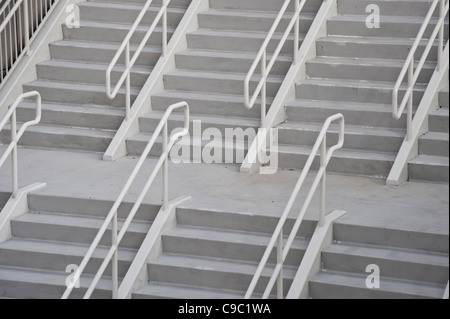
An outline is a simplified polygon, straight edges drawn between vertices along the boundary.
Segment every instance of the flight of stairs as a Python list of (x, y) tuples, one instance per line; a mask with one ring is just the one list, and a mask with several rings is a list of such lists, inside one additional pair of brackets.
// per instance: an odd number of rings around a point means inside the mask
[[(405, 298), (409, 299), (442, 298), (447, 283), (449, 279), (449, 236), (422, 232), (412, 232), (386, 228), (382, 229), (371, 226), (360, 226), (350, 225), (337, 221), (334, 226), (334, 242), (322, 251), (322, 270), (309, 281), (309, 292), (311, 298), (326, 299), (330, 298), (349, 299), (390, 299)], [(366, 266), (375, 265), (379, 268), (379, 287), (369, 289), (366, 285), (366, 278), (374, 273), (372, 268), (366, 272)], [(370, 279), (369, 286), (375, 282)]]
[[(80, 28), (62, 25), (64, 39), (50, 44), (51, 60), (36, 64), (37, 80), (24, 85), (24, 92), (35, 90), (39, 91), (43, 101), (42, 119), (39, 125), (28, 129), (20, 141), (21, 145), (46, 148), (57, 148), (104, 152), (113, 138), (125, 115), (125, 87), (121, 89), (115, 99), (111, 100), (106, 96), (105, 77), (107, 68), (142, 8), (145, 1), (139, 0), (102, 0), (80, 2), (78, 6), (80, 11)], [(161, 27), (158, 26), (132, 69), (131, 80), (131, 101), (133, 102), (150, 74), (161, 54)], [(168, 11), (168, 36), (169, 40), (191, 1), (192, 0), (171, 0)], [(157, 0), (149, 9), (131, 42), (131, 55), (135, 51), (147, 28), (151, 24), (161, 5), (161, 0)], [(25, 121), (34, 118), (35, 107), (33, 103), (25, 101), (18, 108), (18, 121)], [(124, 68), (124, 59), (122, 55), (112, 73), (112, 86), (116, 83)], [(4, 130), (0, 136), (0, 141), (7, 142), (9, 137), (9, 130)]]
[[(127, 149), (130, 154), (140, 154), (145, 146), (167, 106), (182, 100), (189, 102), (191, 113), (191, 120), (201, 120), (202, 132), (208, 128), (218, 129), (216, 136), (220, 134), (224, 139), (216, 142), (220, 143), (217, 147), (230, 150), (237, 149), (245, 151), (249, 144), (245, 141), (225, 140), (225, 128), (233, 129), (237, 128), (257, 130), (260, 126), (260, 100), (258, 100), (252, 110), (245, 109), (243, 96), (244, 88), (244, 80), (258, 52), (282, 5), (282, 1), (269, 1), (210, 0), (210, 9), (198, 15), (199, 29), (187, 34), (187, 50), (175, 54), (176, 69), (164, 75), (164, 91), (151, 95), (152, 112), (140, 118), (140, 134), (127, 140)], [(293, 35), (291, 34), (268, 78), (267, 93), (269, 106), (276, 94), (293, 60)], [(321, 0), (306, 1), (301, 17), (300, 30), (300, 41), (304, 37), (312, 21), (322, 2)], [(292, 14), (293, 6), (290, 6), (278, 29), (273, 41), (269, 45), (268, 60), (278, 43)], [(168, 120), (170, 129), (181, 126), (183, 118), (175, 115)], [(210, 143), (210, 136), (201, 137), (195, 136), (195, 143), (203, 146)], [(258, 72), (252, 79), (250, 87), (252, 92), (259, 77)], [(191, 137), (186, 137), (182, 143), (191, 144), (193, 131), (191, 125)], [(234, 162), (242, 162), (243, 158), (236, 156)], [(160, 151), (155, 149), (154, 155)]]
[(411, 160), (408, 165), (410, 180), (421, 180), (449, 182), (449, 88), (448, 86), (439, 92), (439, 102), (440, 108), (431, 112), (428, 119), (429, 127), (429, 132), (419, 138), (419, 156)]
[[(306, 62), (307, 78), (297, 83), (296, 90), (297, 99), (286, 104), (287, 122), (278, 126), (279, 166), (287, 168), (302, 169), (326, 117), (339, 112), (344, 115), (346, 123), (344, 148), (336, 152), (328, 167), (331, 172), (386, 178), (389, 172), (406, 134), (406, 125), (405, 114), (400, 121), (392, 118), (392, 90), (406, 58), (429, 7), (429, 1), (371, 1), (340, 0), (338, 4), (338, 15), (327, 20), (328, 36), (317, 41), (317, 57)], [(426, 62), (418, 80), (414, 94), (414, 103), (416, 108), (423, 94), (427, 84), (436, 66), (436, 62)], [(370, 4), (377, 4), (381, 12), (381, 27), (377, 29), (366, 28), (366, 7)], [(332, 125), (329, 144), (337, 142), (337, 125)], [(436, 60), (436, 45), (432, 48), (431, 59)], [(417, 53), (418, 58), (425, 47), (422, 43)], [(404, 91), (404, 85), (399, 94), (401, 99)], [(448, 20), (445, 35), (448, 38)], [(431, 33), (429, 29), (425, 34), (425, 38)]]

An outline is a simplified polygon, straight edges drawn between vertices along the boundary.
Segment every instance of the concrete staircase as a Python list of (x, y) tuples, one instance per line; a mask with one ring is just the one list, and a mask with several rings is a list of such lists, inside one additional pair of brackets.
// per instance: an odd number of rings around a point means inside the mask
[[(405, 59), (428, 10), (429, 6), (428, 1), (367, 1), (343, 0), (338, 2), (338, 15), (327, 20), (328, 36), (317, 41), (317, 58), (307, 62), (307, 79), (297, 82), (296, 91), (297, 99), (286, 105), (287, 118), (286, 123), (279, 125), (279, 163), (280, 167), (301, 169), (304, 165), (319, 131), (326, 117), (338, 112), (343, 113), (346, 121), (345, 147), (336, 153), (328, 168), (331, 172), (370, 176), (385, 178), (388, 174), (406, 133), (405, 117), (398, 121), (392, 119), (392, 91)], [(436, 65), (434, 62), (425, 64), (414, 93), (416, 108)], [(369, 4), (378, 4), (382, 16), (380, 29), (367, 29), (365, 22), (368, 14), (364, 11)], [(332, 127), (329, 144), (335, 143), (337, 138), (337, 127)], [(436, 60), (436, 46), (430, 57)], [(445, 36), (448, 37), (448, 23)], [(400, 96), (405, 92), (402, 86)], [(418, 54), (424, 49), (421, 45)]]
[(419, 138), (419, 156), (410, 161), (408, 165), (410, 180), (421, 180), (447, 182), (449, 181), (449, 86), (439, 91), (439, 102), (440, 108), (430, 113), (428, 121), (429, 125), (429, 132)]
[[(260, 123), (260, 100), (251, 111), (244, 108), (243, 83), (249, 69), (282, 5), (282, 1), (262, 1), (210, 0), (210, 9), (198, 15), (199, 29), (187, 35), (188, 50), (176, 53), (176, 70), (164, 75), (164, 91), (151, 95), (152, 112), (140, 118), (140, 133), (127, 141), (127, 149), (130, 154), (140, 154), (168, 105), (184, 100), (190, 104), (192, 120), (201, 120), (203, 130), (209, 128), (217, 129), (223, 139), (217, 142), (224, 142), (218, 148), (231, 150), (239, 149), (245, 152), (249, 142), (241, 140), (234, 142), (230, 139), (225, 140), (225, 128), (233, 129), (237, 128), (258, 130)], [(293, 37), (291, 34), (268, 79), (268, 104), (274, 98), (293, 60)], [(301, 16), (300, 39), (304, 37), (322, 1), (307, 1)], [(292, 15), (286, 14), (275, 37), (278, 41)], [(204, 146), (210, 142), (210, 136), (194, 136), (195, 144)], [(180, 126), (182, 119), (176, 117), (168, 123), (171, 128)], [(278, 43), (273, 42), (270, 46), (268, 60), (271, 54)], [(260, 78), (257, 74), (251, 81), (251, 89)], [(234, 162), (242, 162), (243, 157), (234, 156)], [(183, 143), (190, 143), (193, 133), (191, 129), (191, 138), (187, 137)]]
[[(0, 298), (61, 298), (66, 286), (66, 280), (70, 273), (65, 271), (68, 265), (79, 265), (113, 204), (109, 201), (30, 195), (29, 200), (30, 212), (11, 221), (12, 233), (13, 238), (0, 244)], [(124, 238), (119, 251), (119, 277), (123, 277), (131, 264), (160, 207), (155, 205), (143, 205), (131, 225), (130, 230)], [(81, 289), (75, 289), (70, 297), (77, 298), (82, 297), (107, 252), (106, 246), (100, 246), (87, 266), (85, 273), (80, 282)], [(94, 298), (111, 298), (111, 272), (110, 265), (93, 295)], [(124, 204), (119, 211), (119, 228), (130, 209), (132, 204)], [(110, 233), (108, 230), (100, 245), (110, 245)]]
[[(109, 100), (106, 95), (105, 82), (106, 69), (142, 8), (144, 0), (110, 0), (106, 1), (87, 1), (79, 3), (81, 21), (80, 28), (70, 28), (62, 24), (64, 39), (50, 44), (51, 60), (36, 65), (37, 80), (24, 85), (24, 91), (38, 90), (43, 98), (43, 110), (41, 123), (27, 131), (21, 140), (22, 145), (47, 148), (57, 148), (105, 152), (125, 116), (125, 104), (124, 89), (119, 91), (118, 96), (113, 100)], [(161, 54), (161, 28), (157, 27), (132, 71), (131, 80), (132, 102), (136, 98)], [(171, 0), (168, 12), (168, 37), (170, 38), (191, 0)], [(131, 49), (133, 53), (145, 33), (145, 27), (151, 24), (162, 2), (154, 1), (132, 41)], [(20, 104), (18, 112), (18, 121), (25, 121), (34, 117), (34, 105), (28, 102)], [(124, 68), (122, 57), (112, 73), (112, 84), (115, 84)], [(0, 136), (2, 142), (8, 141), (9, 131), (5, 130)]]
[[(334, 242), (322, 252), (322, 270), (310, 280), (309, 285), (310, 298), (326, 299), (330, 298), (349, 299), (392, 299), (405, 298), (409, 299), (442, 298), (449, 276), (449, 263), (448, 236), (424, 232), (410, 232), (394, 229), (394, 227), (381, 229), (376, 227), (350, 225), (337, 221), (334, 226)], [(380, 287), (371, 289), (366, 288), (366, 278), (372, 273), (366, 272), (367, 265), (377, 265), (380, 270)]]

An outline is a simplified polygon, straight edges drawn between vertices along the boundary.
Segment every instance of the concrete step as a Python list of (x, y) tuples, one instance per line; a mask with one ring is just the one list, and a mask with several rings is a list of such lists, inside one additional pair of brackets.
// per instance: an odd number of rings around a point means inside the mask
[[(211, 9), (198, 14), (199, 28), (208, 29), (230, 30), (268, 32), (271, 28), (278, 15), (279, 10), (271, 12), (266, 12), (251, 10), (219, 10)], [(305, 33), (310, 27), (314, 19), (315, 15), (311, 13), (300, 13), (300, 30)], [(276, 30), (276, 32), (284, 33), (288, 26), (293, 16), (292, 12), (286, 12), (282, 18)]]
[(428, 117), (429, 129), (434, 132), (449, 133), (449, 109), (445, 108), (442, 108), (431, 112)]
[[(18, 145), (21, 145), (42, 148), (57, 148), (99, 152), (103, 152), (107, 149), (115, 134), (115, 132), (111, 130), (91, 129), (85, 128), (76, 128), (52, 125), (37, 125), (29, 128), (23, 135)], [(9, 143), (10, 133), (10, 128), (8, 125), (0, 134), (0, 140), (4, 143)]]
[(449, 87), (447, 86), (446, 88), (442, 89), (439, 93), (439, 102), (441, 107), (447, 109), (449, 109)]
[[(210, 7), (215, 9), (230, 10), (243, 10), (250, 11), (248, 10), (266, 11), (270, 11), (279, 12), (283, 4), (284, 3), (276, 1), (268, 0), (261, 0), (256, 3), (254, 1), (250, 1), (230, 0), (226, 1), (220, 0), (210, 0)], [(317, 12), (323, 2), (320, 0), (308, 0), (305, 4), (302, 11), (305, 12)], [(290, 3), (287, 10), (289, 12), (294, 12), (294, 3)]]
[[(178, 69), (189, 69), (203, 71), (224, 72), (243, 73), (249, 70), (253, 63), (255, 58), (255, 54), (246, 52), (229, 52), (223, 51), (201, 50), (190, 49), (175, 54), (176, 64)], [(276, 75), (285, 75), (288, 71), (293, 61), (293, 55), (280, 55), (272, 68), (270, 73)], [(256, 70), (256, 74), (260, 74), (260, 66), (258, 66)], [(267, 62), (272, 58), (272, 55), (267, 55)]]
[(323, 268), (328, 271), (337, 271), (351, 273), (364, 273), (367, 266), (371, 264), (376, 264), (380, 269), (381, 276), (391, 278), (444, 285), (448, 280), (448, 273), (449, 263), (448, 254), (425, 251), (376, 246), (361, 245), (350, 243), (334, 243), (322, 252), (322, 258)]
[[(198, 114), (191, 114), (190, 118), (191, 122), (190, 129), (190, 134), (194, 136), (194, 129), (197, 128), (196, 134), (202, 135), (206, 129), (214, 130), (216, 133), (218, 129), (224, 138), (229, 134), (230, 138), (237, 135), (235, 133), (240, 133), (239, 128), (240, 128), (244, 131), (248, 128), (253, 129), (255, 136), (260, 125), (260, 120), (248, 118), (238, 118), (202, 115)], [(143, 115), (139, 119), (140, 131), (148, 133), (154, 132), (161, 119), (164, 114), (163, 112), (155, 111)], [(168, 124), (169, 133), (176, 129), (182, 128), (184, 125), (184, 115), (181, 113), (173, 113), (169, 119)], [(200, 124), (191, 124), (195, 121), (200, 121)], [(239, 138), (240, 136), (235, 137)]]
[(408, 165), (409, 179), (412, 180), (418, 180), (438, 182), (449, 182), (449, 156), (436, 156), (421, 154), (417, 157), (409, 161)]
[[(77, 61), (91, 63), (102, 63), (109, 64), (117, 52), (120, 46), (118, 43), (105, 43), (97, 41), (81, 41), (61, 40), (49, 44), (50, 52), (52, 59), (68, 61)], [(161, 47), (148, 45), (144, 47), (136, 61), (136, 66), (154, 66), (157, 62), (161, 55)], [(137, 45), (130, 45), (130, 53), (132, 56), (137, 49)], [(124, 61), (124, 55), (122, 54), (118, 61)]]
[[(30, 269), (18, 269), (6, 267), (0, 267), (0, 296), (4, 297), (26, 299), (36, 298), (43, 299), (60, 299), (66, 288), (66, 283), (69, 273), (59, 272), (54, 272), (38, 271)], [(93, 298), (104, 299), (110, 299), (112, 286), (111, 280), (105, 277), (99, 281), (97, 287), (92, 296)], [(93, 278), (88, 276), (82, 276), (80, 280), (80, 289), (74, 289), (71, 298), (81, 299), (82, 298)]]
[(154, 282), (150, 282), (132, 293), (132, 299), (243, 299), (245, 292), (220, 289), (210, 289), (185, 285), (171, 284)]
[[(78, 83), (74, 83), (53, 81), (39, 80), (27, 83), (23, 86), (25, 92), (36, 90), (40, 93), (43, 101), (50, 102), (76, 104), (82, 105), (85, 104), (108, 105), (116, 107), (124, 108), (125, 104), (125, 88), (120, 89), (116, 97), (112, 100), (107, 97), (104, 85), (99, 85)], [(140, 88), (132, 87), (131, 90), (131, 101), (133, 102), (140, 91)]]
[[(76, 215), (69, 215), (41, 212), (30, 212), (11, 221), (12, 235), (17, 238), (26, 238), (38, 240), (53, 241), (64, 243), (81, 244), (90, 245), (97, 234), (104, 221), (104, 218), (85, 217)], [(127, 248), (138, 249), (145, 237), (152, 223), (141, 221), (133, 221), (122, 241), (120, 247)], [(107, 246), (111, 244), (111, 232), (108, 230), (99, 245)], [(123, 224), (123, 220), (119, 220), (119, 230)]]
[[(89, 83), (97, 85), (105, 85), (106, 71), (109, 65), (107, 64), (90, 63), (66, 61), (54, 60), (49, 60), (36, 65), (37, 77), (42, 80), (82, 83)], [(135, 87), (142, 87), (148, 79), (152, 69), (149, 67), (144, 67), (136, 66), (132, 68), (131, 75), (131, 85)], [(113, 87), (118, 81), (125, 71), (125, 65), (117, 65), (111, 73), (111, 86)]]
[[(191, 91), (184, 91), (164, 90), (164, 91), (156, 93), (151, 96), (152, 110), (164, 111), (172, 104), (182, 101), (189, 103), (190, 111), (195, 114), (199, 114), (219, 116), (225, 116), (240, 117), (260, 119), (261, 109), (261, 100), (257, 99), (254, 107), (250, 110), (246, 109), (244, 105), (244, 98), (242, 93), (238, 95), (222, 94), (217, 94), (199, 93)], [(270, 96), (267, 100), (268, 106), (273, 100)]]
[[(165, 253), (190, 255), (194, 256), (242, 261), (254, 262), (258, 263), (261, 259), (271, 238), (271, 234), (266, 233), (246, 232), (231, 230), (213, 229), (179, 225), (163, 234), (162, 238), (163, 244), (162, 248)], [(309, 240), (305, 238), (298, 237), (294, 242), (292, 248), (287, 257), (285, 264), (294, 266), (300, 264), (307, 247)], [(270, 263), (276, 263), (276, 250), (274, 250), (269, 260)]]
[[(240, 73), (241, 74), (227, 73), (211, 72), (188, 70), (180, 70), (164, 73), (164, 85), (166, 90), (175, 90), (201, 92), (217, 94), (243, 94), (244, 82), (246, 74)], [(283, 79), (281, 76), (269, 75), (267, 81), (267, 95), (272, 97), (276, 95)], [(256, 87), (261, 76), (255, 75), (250, 82), (250, 90), (253, 91)]]
[(305, 121), (303, 122), (321, 123), (328, 117), (337, 113), (343, 113), (346, 125), (357, 125), (369, 127), (384, 127), (392, 129), (406, 129), (406, 112), (399, 121), (392, 117), (392, 105), (365, 103), (346, 102), (334, 101), (323, 101), (300, 99), (287, 103), (286, 108), (287, 121), (298, 122)]
[[(360, 37), (338, 36), (330, 36), (316, 40), (317, 56), (334, 57), (360, 58), (365, 59), (392, 59), (405, 61), (414, 42), (414, 39), (393, 37), (388, 36), (386, 37)], [(429, 60), (433, 61), (437, 61), (437, 41), (431, 48), (429, 56)], [(427, 44), (427, 39), (421, 41), (419, 46), (416, 52), (417, 56), (420, 56)]]
[[(95, 2), (117, 3), (125, 3), (123, 2), (129, 3), (138, 4), (142, 6), (146, 3), (146, 0), (126, 0), (128, 1), (122, 0), (95, 0)], [(169, 7), (178, 7), (187, 8), (191, 2), (193, 0), (171, 0), (169, 4)], [(156, 6), (161, 6), (162, 2), (162, 0), (155, 0), (151, 3)]]
[[(370, 82), (343, 80), (311, 79), (307, 79), (297, 83), (296, 92), (296, 96), (303, 99), (334, 101), (342, 101), (363, 103), (386, 104), (392, 103), (392, 92), (394, 87), (394, 83), (386, 82)], [(414, 105), (418, 105), (425, 91), (426, 85), (422, 84), (417, 84), (414, 91)], [(402, 98), (405, 91), (405, 86), (402, 86), (399, 91), (399, 100)]]
[[(121, 44), (131, 28), (131, 24), (121, 24), (80, 20), (80, 28), (69, 28), (63, 24), (63, 36), (65, 40), (95, 41), (117, 43)], [(130, 43), (139, 45), (148, 30), (148, 26), (138, 26), (134, 35), (130, 41)], [(158, 25), (146, 44), (160, 46), (162, 39), (162, 28)], [(168, 42), (169, 41), (175, 29), (173, 26), (168, 26), (167, 33)]]
[(368, 274), (354, 274), (338, 272), (322, 271), (310, 280), (309, 285), (310, 296), (314, 299), (327, 299), (331, 298), (354, 299), (415, 299), (436, 298), (441, 299), (445, 289), (445, 285), (417, 283), (413, 281), (397, 280), (380, 276), (380, 289), (367, 289), (365, 282)]
[[(419, 31), (424, 20), (424, 17), (400, 16), (394, 16), (384, 15), (381, 22), (380, 22), (383, 27), (377, 28), (367, 28), (366, 21), (368, 14), (362, 15), (338, 15), (327, 20), (328, 34), (334, 36), (336, 35), (341, 36), (372, 37), (412, 38), (416, 38)], [(432, 18), (430, 25), (434, 26), (427, 29), (424, 34), (424, 38), (429, 38), (437, 22), (437, 18)], [(445, 38), (448, 38), (448, 19), (447, 17), (445, 31)]]
[[(123, 121), (126, 112), (117, 108), (95, 105), (95, 106), (48, 103), (42, 103), (42, 113), (41, 124), (66, 126), (73, 127), (82, 127), (96, 129), (117, 130)], [(36, 110), (35, 104), (31, 102), (26, 101), (21, 103), (17, 111), (17, 119), (21, 122), (29, 121), (35, 117)]]
[[(405, 62), (400, 60), (378, 59), (350, 58), (329, 58), (320, 57), (306, 62), (307, 75), (312, 78), (342, 79), (347, 80), (373, 81), (396, 82)], [(426, 62), (418, 78), (418, 83), (428, 83), (436, 67), (436, 63), (432, 62)]]
[[(83, 21), (95, 21), (110, 22), (128, 24), (133, 24), (143, 8), (143, 3), (129, 3), (124, 1), (120, 2), (106, 2), (86, 1), (79, 4), (80, 16)], [(168, 25), (178, 25), (185, 12), (185, 8), (179, 7), (173, 7), (173, 5), (169, 4), (167, 12)], [(140, 24), (141, 25), (151, 25), (153, 22), (161, 7), (152, 3)]]
[[(28, 268), (38, 270), (65, 272), (67, 265), (79, 265), (86, 254), (89, 247), (88, 245), (54, 242), (28, 239), (14, 238), (0, 244), (0, 267)], [(83, 274), (95, 275), (104, 259), (110, 247), (99, 247), (94, 253), (92, 258)], [(118, 254), (119, 262), (119, 276), (124, 277), (137, 252), (136, 250), (128, 249), (120, 249)], [(111, 268), (109, 265), (105, 272), (105, 276), (111, 276)]]
[[(327, 168), (327, 171), (342, 174), (368, 176), (376, 178), (386, 178), (388, 175), (395, 159), (396, 153), (388, 153), (359, 150), (342, 149), (335, 152)], [(303, 169), (304, 166), (312, 150), (312, 146), (308, 146), (278, 145), (278, 159), (279, 167), (291, 169)], [(319, 156), (317, 156), (312, 166), (312, 170), (317, 170), (319, 166)]]
[[(390, 129), (383, 127), (367, 127), (351, 125), (346, 125), (345, 130), (345, 149), (364, 150), (382, 152), (396, 152), (400, 149), (406, 134), (406, 130), (396, 129)], [(302, 123), (289, 121), (278, 126), (278, 143), (281, 144), (313, 146), (323, 126), (323, 123)], [(327, 137), (329, 145), (338, 143), (339, 127), (337, 124), (332, 124), (328, 131)]]
[[(338, 11), (340, 14), (351, 15), (367, 15), (366, 9), (371, 4), (377, 5), (380, 10), (380, 14), (383, 16), (416, 16), (424, 18), (428, 13), (430, 6), (430, 2), (418, 0), (410, 0), (406, 1), (402, 0), (374, 0), (376, 1), (368, 0), (343, 0), (338, 2)], [(434, 16), (438, 16), (437, 11)]]
[[(189, 33), (187, 35), (188, 48), (192, 49), (213, 50), (220, 51), (258, 52), (267, 35), (267, 32), (253, 32), (222, 30), (199, 29)], [(290, 35), (287, 40), (281, 51), (282, 54), (293, 54), (293, 35)], [(275, 33), (272, 41), (268, 46), (267, 53), (273, 53), (282, 37), (281, 33)], [(300, 34), (299, 37), (300, 42), (299, 47), (304, 38), (304, 34)]]
[(448, 133), (433, 132), (429, 132), (419, 138), (419, 153), (428, 155), (449, 157), (449, 137)]
[[(241, 262), (214, 258), (203, 258), (190, 256), (169, 254), (164, 253), (158, 257), (150, 260), (148, 264), (149, 281), (167, 284), (177, 284), (208, 288), (240, 291), (245, 292), (247, 289), (256, 270), (258, 263)], [(284, 269), (284, 288), (286, 294), (296, 272), (296, 267), (285, 266)], [(273, 265), (269, 265), (262, 274), (260, 282), (257, 286), (255, 291), (261, 293), (266, 286), (273, 269)]]

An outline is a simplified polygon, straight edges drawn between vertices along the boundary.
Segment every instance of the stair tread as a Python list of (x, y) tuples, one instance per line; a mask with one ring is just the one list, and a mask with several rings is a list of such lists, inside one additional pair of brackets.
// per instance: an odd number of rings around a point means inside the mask
[[(315, 63), (322, 63), (334, 65), (338, 65), (342, 64), (343, 65), (347, 64), (363, 66), (371, 66), (392, 67), (396, 67), (403, 68), (404, 64), (404, 60), (394, 59), (359, 58), (345, 57), (329, 57), (319, 56), (314, 59), (307, 62), (308, 64)], [(423, 64), (423, 68), (428, 69), (435, 69), (437, 62), (427, 61)], [(418, 64), (418, 61), (415, 63)]]
[[(140, 3), (126, 2), (127, 3), (119, 2), (110, 2), (88, 1), (84, 1), (79, 4), (80, 7), (94, 8), (98, 8), (100, 9), (104, 8), (122, 10), (135, 10), (139, 12), (142, 10), (144, 4)], [(176, 12), (183, 13), (185, 12), (185, 8), (176, 7), (168, 6), (167, 10), (170, 12)], [(157, 5), (151, 5), (147, 11), (153, 11), (158, 12), (161, 6)]]
[[(249, 11), (251, 10), (228, 9), (224, 10), (225, 9), (210, 9), (199, 14), (204, 15), (208, 15), (225, 16), (247, 18), (247, 17), (260, 18), (266, 18), (275, 20), (279, 12), (271, 11), (261, 11), (255, 10)], [(314, 19), (315, 14), (306, 12), (300, 12), (300, 19)], [(288, 11), (284, 14), (283, 19), (291, 19), (293, 16), (293, 12)]]
[[(424, 18), (420, 16), (397, 16), (385, 15), (383, 18), (383, 23), (412, 23), (422, 25), (424, 20)], [(339, 15), (329, 18), (328, 21), (335, 21), (356, 22), (365, 22), (367, 18), (367, 15), (340, 14)], [(436, 23), (438, 19), (436, 17), (432, 17), (430, 21), (431, 21), (432, 25)]]
[[(35, 133), (55, 134), (60, 135), (73, 135), (90, 137), (111, 138), (115, 137), (115, 131), (111, 130), (101, 129), (97, 129), (78, 127), (73, 127), (57, 125), (50, 125), (40, 124), (35, 126), (30, 126), (27, 130), (28, 134)], [(8, 129), (11, 127), (8, 125), (4, 127)]]
[(410, 164), (429, 165), (431, 165), (449, 167), (449, 157), (447, 156), (439, 156), (433, 155), (419, 154), (418, 156), (414, 158), (409, 161)]
[[(247, 52), (231, 51), (225, 51), (194, 49), (189, 49), (176, 53), (176, 55), (180, 56), (184, 55), (185, 56), (208, 57), (222, 58), (241, 59), (246, 59), (254, 61), (255, 57), (254, 53)], [(281, 61), (292, 62), (293, 56), (288, 54), (280, 54), (277, 59), (277, 61)], [(273, 55), (268, 52), (267, 57), (268, 61)]]
[[(88, 20), (81, 20), (80, 23), (80, 28), (85, 28), (87, 27), (104, 29), (113, 30), (118, 30), (129, 31), (132, 24), (104, 22)], [(136, 32), (140, 33), (138, 32), (144, 33), (148, 31), (148, 26), (142, 25), (136, 27)], [(175, 31), (175, 27), (170, 25), (167, 25), (167, 31), (168, 33), (172, 33)], [(155, 27), (154, 32), (158, 33), (162, 32), (162, 27), (158, 25), (158, 26)]]
[[(120, 43), (103, 42), (93, 41), (71, 40), (60, 40), (48, 44), (51, 46), (63, 46), (68, 47), (87, 48), (104, 49), (111, 50), (117, 52), (120, 47)], [(148, 44), (142, 48), (142, 52), (162, 53), (162, 50), (160, 46), (153, 46)], [(130, 51), (133, 52), (139, 47), (135, 44), (130, 44)]]
[(420, 139), (427, 140), (433, 140), (438, 141), (449, 142), (449, 134), (447, 133), (439, 132), (435, 132), (431, 131), (420, 137)]
[[(68, 68), (79, 69), (85, 69), (99, 71), (103, 71), (106, 73), (107, 67), (108, 69), (109, 64), (90, 62), (85, 62), (65, 60), (52, 60), (54, 59), (42, 62), (37, 65), (42, 66), (48, 66)], [(152, 68), (136, 65), (132, 67), (132, 73), (139, 73), (147, 75), (151, 73)], [(125, 66), (120, 64), (119, 64), (114, 67), (113, 71), (121, 71), (121, 72), (125, 71)]]
[(340, 101), (316, 100), (306, 99), (298, 99), (291, 101), (286, 104), (287, 107), (318, 107), (330, 109), (351, 110), (362, 111), (383, 112), (387, 112), (392, 114), (392, 105), (385, 104), (365, 103), (352, 102)]
[[(41, 107), (43, 112), (47, 111), (70, 112), (84, 113), (95, 114), (108, 115), (125, 116), (125, 111), (115, 107), (111, 107), (106, 105), (81, 105), (69, 104), (47, 103), (42, 103)], [(37, 108), (34, 102), (23, 101), (19, 106), (19, 108), (33, 109)]]
[[(341, 79), (335, 80), (337, 79), (310, 78), (303, 80), (297, 82), (297, 85), (306, 84), (310, 84), (324, 86), (336, 86), (365, 88), (372, 89), (376, 88), (383, 89), (387, 89), (394, 90), (394, 82), (372, 81), (348, 80)], [(426, 91), (427, 84), (417, 83), (414, 90)], [(399, 89), (406, 88), (406, 85), (401, 85)]]
[[(354, 42), (370, 44), (388, 44), (401, 45), (399, 44), (408, 45), (412, 45), (414, 43), (414, 39), (408, 38), (404, 38), (382, 37), (367, 37), (345, 36), (328, 36), (317, 40), (320, 42), (327, 41), (336, 42), (340, 42), (344, 43), (349, 42)], [(426, 45), (428, 41), (427, 39), (423, 39), (420, 43), (422, 45)], [(437, 44), (437, 42), (434, 43)]]
[[(380, 288), (375, 290), (382, 292), (384, 291), (416, 296), (442, 298), (445, 287), (444, 285), (426, 283), (407, 280), (398, 280), (381, 276), (380, 279)], [(367, 289), (365, 282), (366, 282), (367, 274), (359, 274), (331, 271), (321, 271), (310, 280), (310, 283), (318, 283), (334, 285), (345, 287), (349, 287)]]
[[(223, 36), (239, 38), (255, 38), (264, 40), (267, 36), (267, 32), (263, 32), (238, 30), (229, 30), (213, 29), (209, 29), (199, 28), (199, 29), (190, 33), (191, 34), (195, 35), (218, 36)], [(279, 41), (282, 37), (282, 33), (275, 32), (273, 38), (274, 40), (278, 39)], [(304, 34), (300, 33), (299, 38), (301, 42), (304, 38)], [(292, 40), (294, 35), (289, 35), (287, 40)]]
[[(235, 73), (227, 72), (207, 71), (199, 70), (183, 69), (176, 69), (176, 70), (165, 73), (165, 75), (170, 76), (182, 76), (195, 78), (216, 79), (227, 80), (244, 81), (247, 75), (246, 73)], [(267, 82), (281, 83), (284, 79), (284, 77), (279, 75), (269, 75), (267, 78)], [(260, 75), (255, 74), (251, 79), (252, 81), (256, 81), (260, 79)]]

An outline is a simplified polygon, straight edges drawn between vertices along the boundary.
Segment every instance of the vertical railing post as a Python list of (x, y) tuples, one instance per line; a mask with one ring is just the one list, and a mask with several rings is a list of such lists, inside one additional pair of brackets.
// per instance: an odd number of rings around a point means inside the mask
[(437, 70), (440, 71), (442, 67), (442, 63), (443, 57), (442, 59), (443, 51), (443, 46), (445, 19), (444, 14), (445, 4), (445, 0), (440, 0), (439, 13), (439, 21), (442, 22), (440, 26), (438, 38), (438, 63)]
[(322, 142), (321, 146), (320, 163), (320, 167), (321, 171), (323, 168), (323, 175), (321, 179), (320, 203), (319, 222), (319, 226), (324, 226), (325, 220), (325, 214), (326, 204), (325, 200), (326, 196), (326, 170), (327, 162), (326, 164), (327, 154), (326, 148), (327, 140), (327, 136), (325, 135)]
[(168, 125), (167, 120), (166, 122), (163, 129), (163, 151), (162, 149), (165, 159), (164, 158), (163, 171), (163, 210), (166, 210), (168, 206), (168, 155), (169, 157), (168, 150)]
[(17, 144), (17, 130), (16, 111), (14, 110), (11, 117), (11, 141), (14, 145), (12, 152), (12, 195), (14, 199), (18, 190), (18, 175)]
[(112, 247), (115, 247), (115, 250), (113, 254), (111, 264), (112, 262), (112, 298), (117, 300), (118, 296), (118, 245), (117, 236), (118, 232), (117, 221), (117, 216), (118, 212), (116, 211), (113, 218), (112, 222), (111, 237), (111, 243)]
[(125, 60), (126, 66), (125, 64), (127, 74), (126, 81), (126, 118), (127, 122), (130, 118), (131, 104), (131, 81), (130, 76), (131, 78), (130, 58), (130, 43), (128, 40), (126, 47), (125, 58), (126, 62)]
[(283, 299), (283, 231), (281, 230), (278, 238), (277, 245), (277, 264), (281, 266), (279, 274), (277, 280), (277, 299)]
[(26, 54), (29, 55), (30, 53), (30, 49), (29, 42), (30, 44), (29, 25), (29, 15), (28, 4), (28, 0), (25, 0), (23, 1), (24, 5), (24, 28), (25, 46)]
[(165, 57), (167, 48), (167, 7), (170, 0), (164, 0), (163, 2), (163, 6), (165, 6), (163, 15), (162, 20), (162, 57)]
[(261, 92), (261, 128), (266, 128), (266, 96), (267, 76), (266, 72), (267, 68), (266, 69), (267, 57), (267, 49), (265, 49), (262, 56), (261, 65), (261, 76), (263, 80), (263, 86)]
[(407, 133), (406, 137), (408, 141), (409, 141), (411, 137), (412, 123), (413, 100), (413, 96), (414, 82), (413, 84), (414, 78), (414, 59), (411, 59), (410, 64), (408, 70), (408, 88), (410, 92), (408, 99), (408, 103), (407, 108), (408, 106), (407, 113)]
[(296, 14), (296, 20), (294, 30), (294, 53), (293, 51), (294, 57), (294, 64), (297, 65), (299, 61), (298, 51), (299, 49), (299, 30), (300, 26), (299, 19), (300, 19), (299, 14), (299, 10), (300, 0), (295, 0), (295, 7), (294, 14)]

